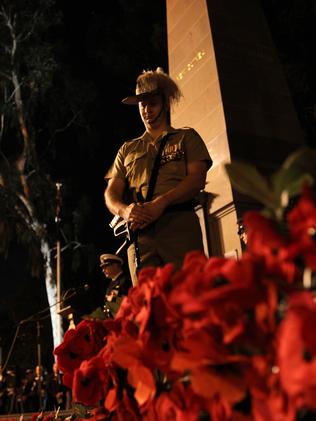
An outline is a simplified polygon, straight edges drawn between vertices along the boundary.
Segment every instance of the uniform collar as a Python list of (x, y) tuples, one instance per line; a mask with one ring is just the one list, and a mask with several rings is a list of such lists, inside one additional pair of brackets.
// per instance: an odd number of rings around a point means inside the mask
[(111, 277), (112, 282), (118, 279), (123, 273), (123, 271), (121, 271), (117, 274), (116, 275), (116, 276), (112, 278)]
[[(157, 140), (161, 140), (164, 136), (175, 133), (178, 133), (179, 131), (179, 129), (176, 129), (171, 126), (170, 126), (165, 130), (164, 130)], [(148, 132), (146, 130), (141, 137), (141, 139), (145, 141), (152, 142), (152, 138)]]

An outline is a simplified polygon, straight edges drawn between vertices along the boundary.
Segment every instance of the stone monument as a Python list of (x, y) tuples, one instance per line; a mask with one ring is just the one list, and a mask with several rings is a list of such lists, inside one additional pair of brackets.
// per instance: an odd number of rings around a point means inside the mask
[(192, 126), (201, 134), (208, 148), (214, 163), (208, 174), (206, 190), (210, 197), (207, 215), (202, 226), (210, 255), (239, 257), (241, 253), (241, 246), (237, 231), (237, 221), (244, 211), (257, 205), (248, 198), (233, 190), (225, 171), (224, 164), (234, 160), (245, 161), (254, 165), (264, 174), (269, 174), (279, 167), (286, 157), (303, 143), (303, 136), (286, 81), (284, 73), (271, 37), (267, 22), (259, 0), (166, 0), (169, 74), (177, 81), (184, 95), (183, 99), (178, 107), (172, 111), (171, 122), (174, 127)]

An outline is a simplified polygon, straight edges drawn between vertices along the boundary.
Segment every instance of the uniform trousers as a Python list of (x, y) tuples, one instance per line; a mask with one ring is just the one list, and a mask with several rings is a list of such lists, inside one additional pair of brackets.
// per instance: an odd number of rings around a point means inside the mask
[(141, 268), (150, 266), (157, 267), (163, 266), (167, 263), (172, 263), (176, 271), (181, 267), (185, 256), (190, 251), (197, 250), (204, 251), (202, 236), (199, 220), (194, 210), (186, 210), (182, 211), (169, 211), (164, 213), (158, 220), (151, 224), (143, 230), (139, 231), (137, 237), (137, 243), (140, 260), (140, 264), (137, 268), (136, 259), (135, 243), (130, 245), (127, 252), (128, 256), (128, 263), (133, 285), (137, 285), (137, 274)]

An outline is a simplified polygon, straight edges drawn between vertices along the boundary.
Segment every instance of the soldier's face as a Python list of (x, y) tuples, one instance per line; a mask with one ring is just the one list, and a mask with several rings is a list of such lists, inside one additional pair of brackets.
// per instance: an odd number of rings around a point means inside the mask
[(160, 95), (156, 95), (140, 102), (139, 103), (139, 111), (143, 122), (146, 127), (151, 127), (160, 123), (166, 118), (166, 114), (165, 105), (163, 99)]
[(110, 278), (114, 276), (121, 270), (121, 266), (118, 263), (114, 262), (107, 262), (106, 264), (102, 266), (102, 272), (103, 272), (105, 276)]

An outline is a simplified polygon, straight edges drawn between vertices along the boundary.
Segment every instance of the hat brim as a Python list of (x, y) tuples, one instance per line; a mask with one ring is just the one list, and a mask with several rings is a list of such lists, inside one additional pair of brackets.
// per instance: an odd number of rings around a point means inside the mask
[(117, 259), (108, 259), (104, 261), (100, 264), (100, 267), (103, 267), (104, 266), (109, 262), (117, 263), (123, 265), (123, 260)]
[(159, 90), (155, 90), (155, 91), (146, 92), (135, 95), (129, 96), (123, 99), (122, 102), (123, 104), (130, 105), (136, 105), (140, 102), (145, 100), (151, 97), (161, 95), (161, 93)]

